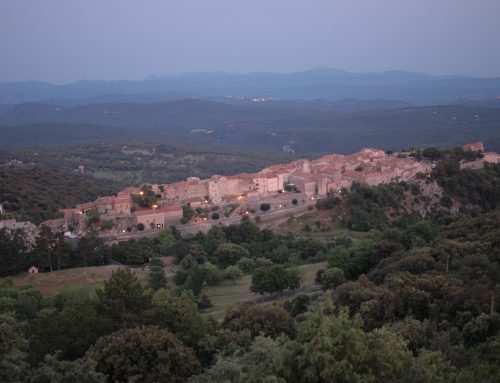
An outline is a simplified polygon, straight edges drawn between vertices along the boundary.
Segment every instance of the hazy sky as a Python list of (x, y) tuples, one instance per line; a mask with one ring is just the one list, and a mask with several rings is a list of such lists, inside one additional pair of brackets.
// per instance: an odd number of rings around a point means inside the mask
[(186, 0), (0, 0), (0, 81), (39, 80), (61, 83), (84, 79), (138, 79), (153, 75), (177, 74), (186, 72), (220, 70), (234, 72), (268, 71), (289, 72), (319, 67), (332, 67), (355, 71), (378, 71), (398, 69), (436, 74), (457, 74), (500, 76), (500, 0)]

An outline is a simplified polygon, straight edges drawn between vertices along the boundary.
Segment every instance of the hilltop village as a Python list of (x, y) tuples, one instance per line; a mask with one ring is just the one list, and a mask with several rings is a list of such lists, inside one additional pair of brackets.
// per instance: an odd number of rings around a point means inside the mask
[[(343, 188), (349, 188), (355, 182), (371, 185), (402, 181), (410, 181), (419, 174), (423, 175), (430, 174), (434, 165), (432, 161), (426, 160), (419, 161), (409, 153), (387, 153), (380, 149), (366, 148), (352, 155), (329, 154), (314, 160), (301, 159), (285, 164), (272, 165), (256, 173), (245, 173), (228, 176), (215, 175), (208, 179), (189, 177), (184, 181), (168, 184), (149, 184), (124, 189), (114, 196), (103, 196), (92, 202), (85, 203), (63, 210), (63, 218), (42, 222), (54, 231), (64, 231), (71, 237), (84, 234), (90, 225), (101, 227), (101, 235), (126, 236), (138, 232), (150, 232), (172, 225), (192, 226), (194, 233), (202, 226), (206, 229), (215, 224), (237, 223), (243, 215), (282, 216), (305, 211), (319, 199), (333, 193), (340, 193)], [(482, 152), (483, 158), (461, 164), (461, 168), (478, 168), (484, 166), (484, 162), (500, 163), (500, 155), (492, 152), (485, 153), (482, 141), (464, 145), (463, 150)], [(0, 227), (21, 226), (29, 223), (2, 221)]]
[[(330, 193), (339, 193), (342, 188), (349, 188), (354, 181), (374, 185), (396, 181), (409, 181), (419, 173), (428, 174), (432, 169), (432, 163), (394, 154), (386, 154), (383, 150), (367, 148), (351, 155), (329, 154), (314, 160), (301, 159), (290, 163), (273, 165), (263, 169), (257, 173), (246, 173), (229, 176), (214, 175), (209, 179), (190, 177), (185, 181), (168, 184), (144, 185), (140, 188), (126, 188), (114, 196), (102, 197), (93, 202), (79, 205), (72, 209), (64, 209), (64, 220), (56, 223), (67, 229), (73, 229), (79, 233), (85, 231), (89, 212), (97, 212), (102, 220), (112, 220), (116, 233), (139, 229), (152, 230), (182, 223), (205, 224), (258, 211), (261, 204), (269, 204), (269, 211), (284, 210), (314, 203), (315, 199), (321, 198)], [(463, 148), (467, 150), (484, 151), (483, 143), (473, 143)], [(494, 153), (487, 153), (489, 162), (498, 162), (498, 155)], [(198, 214), (192, 220), (185, 210), (196, 209)]]

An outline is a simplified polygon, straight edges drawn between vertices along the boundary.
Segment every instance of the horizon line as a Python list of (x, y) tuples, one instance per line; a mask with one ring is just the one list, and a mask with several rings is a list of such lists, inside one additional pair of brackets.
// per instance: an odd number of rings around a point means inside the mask
[(352, 71), (340, 68), (332, 67), (313, 67), (308, 69), (291, 71), (267, 71), (263, 70), (243, 72), (219, 70), (207, 70), (183, 72), (172, 74), (153, 74), (138, 78), (107, 79), (97, 78), (82, 78), (78, 80), (63, 82), (56, 82), (44, 80), (38, 80), (34, 79), (26, 80), (0, 81), (0, 84), (33, 83), (39, 83), (48, 84), (56, 86), (62, 86), (74, 84), (82, 82), (138, 82), (160, 80), (170, 78), (180, 78), (185, 76), (202, 75), (212, 75), (217, 74), (233, 76), (245, 76), (261, 74), (278, 75), (291, 75), (317, 71), (334, 71), (341, 72), (352, 75), (376, 75), (394, 73), (398, 73), (425, 76), (432, 78), (457, 78), (480, 79), (495, 79), (500, 78), (500, 74), (495, 76), (474, 75), (454, 73), (448, 74), (432, 74), (424, 72), (397, 69), (393, 69), (378, 71)]

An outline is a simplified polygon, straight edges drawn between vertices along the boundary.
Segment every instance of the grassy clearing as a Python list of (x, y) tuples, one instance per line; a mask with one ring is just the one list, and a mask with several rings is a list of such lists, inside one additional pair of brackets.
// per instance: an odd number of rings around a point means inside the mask
[[(229, 306), (256, 299), (260, 295), (250, 292), (251, 276), (247, 275), (242, 279), (235, 282), (227, 282), (217, 286), (209, 287), (205, 287), (202, 292), (202, 294), (207, 295), (214, 306), (209, 312), (210, 314), (219, 319), (224, 316), (225, 309)], [(319, 263), (304, 265), (299, 267), (303, 273), (303, 286), (308, 287), (314, 285), (315, 276), (317, 271), (326, 266), (326, 262), (321, 262)]]
[[(299, 236), (301, 235), (322, 240), (327, 240), (339, 236), (349, 236), (354, 239), (360, 239), (366, 233), (360, 232), (356, 232), (346, 228), (340, 222), (339, 217), (335, 214), (334, 210), (314, 210), (312, 212), (298, 216), (293, 216), (286, 220), (286, 221), (271, 227), (274, 232), (280, 234), (285, 234), (291, 232)], [(306, 226), (309, 226), (309, 231), (306, 231)]]
[[(50, 296), (62, 291), (87, 291), (92, 293), (98, 288), (102, 286), (105, 280), (109, 279), (113, 271), (123, 266), (110, 265), (105, 266), (98, 266), (79, 268), (68, 269), (59, 271), (55, 271), (51, 273), (44, 273), (34, 274), (24, 273), (10, 278), (16, 287), (20, 287), (30, 285), (37, 289), (45, 296)], [(145, 281), (148, 275), (148, 271), (141, 268), (135, 268), (133, 269), (140, 281)]]
[[(123, 266), (109, 265), (106, 266), (98, 266), (68, 269), (49, 273), (30, 274), (24, 273), (10, 278), (13, 282), (15, 287), (19, 288), (25, 286), (30, 285), (40, 291), (44, 296), (48, 297), (60, 292), (76, 292), (80, 291), (92, 293), (98, 288), (102, 287), (105, 280), (109, 279), (113, 271)], [(208, 286), (203, 288), (202, 294), (207, 295), (213, 304), (213, 308), (208, 312), (217, 318), (222, 318), (227, 307), (247, 301), (255, 300), (260, 295), (250, 292), (251, 276), (246, 274), (241, 280), (234, 282), (226, 282), (220, 285), (212, 287)], [(326, 262), (304, 265), (299, 267), (303, 273), (303, 286), (308, 287), (313, 286), (316, 273), (318, 270), (326, 266)], [(149, 273), (147, 269), (137, 268), (133, 268), (133, 270), (141, 282), (146, 283)], [(167, 275), (169, 280), (169, 285), (173, 284), (171, 275)]]

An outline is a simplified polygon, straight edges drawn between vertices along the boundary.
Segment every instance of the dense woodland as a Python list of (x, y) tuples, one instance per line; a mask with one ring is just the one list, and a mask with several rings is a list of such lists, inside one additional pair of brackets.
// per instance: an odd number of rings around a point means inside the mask
[(494, 211), (476, 216), (444, 217), (436, 221), (424, 221), (401, 229), (392, 227), (369, 232), (365, 238), (354, 243), (346, 240), (328, 248), (316, 249), (326, 255), (328, 268), (318, 273), (317, 280), (325, 294), (299, 295), (283, 303), (260, 305), (248, 304), (228, 309), (221, 323), (199, 312), (209, 304), (202, 296), (203, 285), (217, 283), (218, 278), (239, 278), (243, 272), (253, 273), (251, 288), (263, 294), (298, 288), (300, 279), (288, 265), (257, 258), (244, 247), (223, 239), (211, 256), (206, 250), (221, 240), (221, 234), (238, 236), (251, 230), (256, 234), (254, 247), (268, 234), (247, 223), (228, 232), (213, 232), (189, 242), (189, 252), (177, 252), (180, 270), (172, 283), (165, 280), (161, 264), (153, 261), (148, 286), (141, 285), (128, 268), (116, 273), (95, 296), (59, 294), (47, 299), (31, 288), (14, 289), (6, 280), (0, 290), (2, 305), (2, 349), (1, 369), (4, 381), (19, 381), (21, 374), (33, 381), (65, 381), (70, 376), (81, 376), (82, 381), (187, 381), (202, 382), (274, 380), (292, 382), (351, 381), (356, 378), (369, 381), (464, 382), (495, 382), (498, 372), (500, 318), (497, 312), (500, 211)]
[(99, 196), (112, 194), (117, 188), (105, 183), (99, 183), (96, 179), (74, 173), (38, 167), (28, 167), (17, 169), (0, 169), (0, 201), (3, 205), (6, 213), (4, 218), (12, 217), (21, 220), (30, 220), (37, 224), (44, 220), (61, 217), (60, 209), (73, 206), (78, 203), (87, 202), (95, 199)]
[[(339, 103), (322, 100), (306, 102), (292, 101), (235, 104), (229, 100), (186, 99), (159, 103), (128, 103), (80, 105), (70, 108), (46, 104), (33, 103), (16, 105), (0, 114), (0, 148), (37, 148), (122, 140), (142, 140), (147, 136), (163, 142), (174, 139), (183, 143), (201, 146), (208, 144), (239, 147), (258, 150), (267, 149), (281, 150), (284, 145), (288, 145), (299, 154), (333, 152), (346, 154), (356, 152), (364, 146), (395, 150), (415, 145), (422, 147), (436, 145), (443, 148), (462, 144), (482, 138), (488, 145), (488, 150), (500, 150), (498, 134), (499, 107), (481, 107), (472, 105), (442, 105), (422, 107), (405, 106), (398, 102), (386, 108), (376, 102), (349, 100)], [(352, 110), (352, 104), (368, 104), (364, 108)]]
[[(315, 236), (314, 230), (280, 235), (259, 227), (249, 219), (231, 227), (215, 227), (205, 234), (184, 237), (173, 227), (164, 230), (154, 238), (125, 242), (108, 248), (91, 232), (73, 248), (45, 230), (31, 249), (24, 247), (19, 232), (12, 235), (0, 230), (3, 275), (15, 273), (18, 261), (37, 262), (43, 270), (108, 263), (112, 259), (131, 265), (149, 263), (149, 281), (140, 283), (129, 268), (118, 271), (93, 295), (63, 292), (47, 298), (31, 287), (16, 288), (5, 278), (0, 289), (0, 377), (1, 381), (54, 382), (78, 381), (83, 382), (354, 382), (497, 382), (500, 374), (500, 316), (498, 312), (500, 277), (500, 211), (499, 166), (489, 166), (482, 170), (451, 171), (461, 154), (438, 150), (441, 160), (429, 182), (438, 181), (447, 193), (436, 201), (428, 201), (411, 185), (395, 184), (372, 187), (359, 185), (321, 202), (320, 210), (343, 215), (339, 223), (366, 234), (360, 236)], [(251, 291), (270, 297), (267, 304), (244, 303), (228, 308), (220, 321), (210, 315), (211, 302), (202, 291), (225, 280), (236, 280), (247, 274), (251, 275)], [(303, 280), (297, 265), (325, 260), (327, 265), (316, 274), (317, 291), (298, 291)], [(402, 208), (409, 196), (416, 197), (429, 213), (425, 218)], [(167, 281), (159, 256), (173, 256), (178, 273)]]

